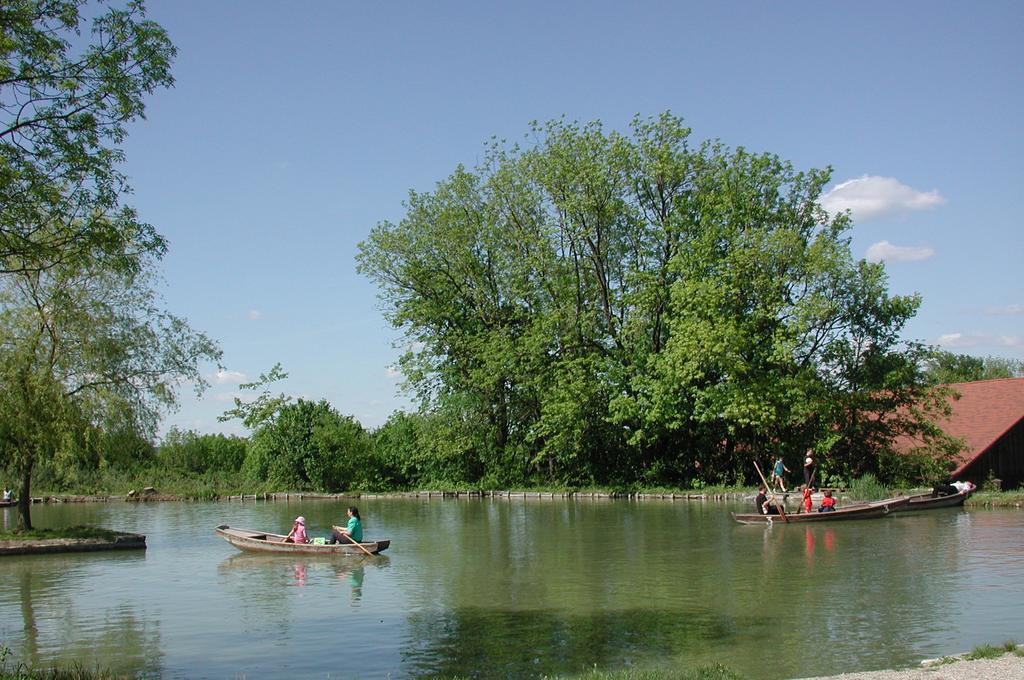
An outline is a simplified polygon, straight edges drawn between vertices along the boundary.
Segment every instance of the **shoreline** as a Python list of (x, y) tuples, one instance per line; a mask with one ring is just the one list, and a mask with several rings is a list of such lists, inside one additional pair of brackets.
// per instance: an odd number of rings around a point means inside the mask
[(1024, 656), (1020, 656), (1021, 647), (1015, 652), (1008, 652), (997, 658), (967, 659), (965, 654), (947, 658), (927, 660), (921, 662), (920, 666), (903, 669), (894, 669), (844, 673), (835, 675), (794, 678), (790, 680), (1024, 680)]
[[(49, 494), (32, 497), (31, 504), (93, 503), (114, 502), (139, 503), (169, 501), (180, 502), (211, 501), (216, 502), (292, 502), (296, 501), (394, 498), (437, 499), (505, 499), (588, 500), (628, 500), (637, 501), (658, 500), (681, 501), (745, 501), (753, 498), (753, 492), (748, 490), (703, 492), (699, 491), (642, 492), (594, 491), (432, 490), (381, 492), (368, 493), (364, 492), (330, 493), (316, 492), (281, 492), (216, 496), (210, 499), (198, 499), (184, 495), (164, 494), (154, 491), (122, 495), (76, 494)], [(963, 506), (972, 508), (1023, 508), (1024, 500), (1016, 493), (1004, 502), (998, 502), (998, 492), (974, 494)], [(895, 495), (908, 495), (915, 490), (903, 490)], [(788, 493), (787, 497), (795, 497), (795, 493)], [(13, 509), (16, 505), (6, 506)], [(848, 502), (852, 499), (843, 497)]]
[(109, 532), (115, 535), (108, 538), (49, 538), (43, 539), (33, 538), (9, 540), (0, 540), (0, 557), (12, 555), (26, 555), (105, 551), (114, 550), (143, 550), (147, 548), (145, 535), (133, 533), (119, 532)]

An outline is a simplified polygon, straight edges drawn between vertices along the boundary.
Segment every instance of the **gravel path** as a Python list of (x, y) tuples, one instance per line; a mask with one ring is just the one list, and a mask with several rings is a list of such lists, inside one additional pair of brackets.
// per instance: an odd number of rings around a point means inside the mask
[(962, 660), (947, 664), (900, 670), (857, 672), (803, 680), (1024, 680), (1024, 657), (1013, 654), (1006, 654), (998, 659)]

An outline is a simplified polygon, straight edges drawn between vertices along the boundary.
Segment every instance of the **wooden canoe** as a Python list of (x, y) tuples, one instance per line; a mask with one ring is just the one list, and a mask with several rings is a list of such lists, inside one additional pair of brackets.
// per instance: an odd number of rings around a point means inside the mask
[[(843, 507), (831, 512), (820, 512), (814, 511), (798, 514), (790, 512), (786, 514), (789, 523), (800, 523), (879, 518), (884, 516), (909, 503), (910, 497), (900, 497), (874, 502)], [(788, 523), (779, 515), (765, 515), (757, 513), (732, 513), (732, 517), (738, 522), (745, 524), (783, 524)]]
[[(367, 555), (356, 544), (341, 544), (325, 545), (284, 543), (285, 535), (229, 527), (228, 525), (219, 525), (215, 532), (235, 547), (243, 551), (282, 554), (323, 555)], [(377, 554), (387, 549), (390, 544), (390, 540), (379, 540), (371, 542), (363, 542), (358, 544), (370, 553)]]
[(922, 494), (911, 496), (908, 504), (897, 509), (896, 511), (911, 511), (937, 508), (962, 506), (973, 491), (975, 489), (970, 489), (953, 494), (934, 497), (929, 493)]

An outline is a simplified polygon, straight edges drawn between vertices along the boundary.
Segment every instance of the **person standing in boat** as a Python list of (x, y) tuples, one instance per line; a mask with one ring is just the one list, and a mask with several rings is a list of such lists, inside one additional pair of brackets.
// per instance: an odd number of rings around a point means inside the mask
[(771, 475), (771, 482), (773, 486), (778, 486), (783, 492), (787, 492), (784, 481), (783, 475), (787, 472), (791, 472), (784, 464), (783, 456), (779, 455), (776, 460)]
[(815, 469), (814, 454), (814, 449), (809, 447), (806, 452), (803, 467), (804, 484), (809, 488), (812, 488), (812, 481)]
[(332, 534), (331, 543), (361, 543), (363, 539), (363, 531), (359, 511), (356, 506), (349, 506), (346, 511), (348, 519), (346, 527), (332, 526)]
[(302, 516), (298, 516), (294, 521), (293, 526), (289, 534), (285, 537), (284, 542), (289, 543), (304, 544), (308, 542), (308, 541), (305, 529), (305, 518)]
[(12, 501), (12, 491), (5, 485), (3, 493), (3, 501), (8, 502)]
[(759, 492), (755, 499), (755, 503), (758, 514), (775, 515), (779, 514), (778, 509), (771, 501), (766, 494), (767, 489), (763, 486), (759, 487)]

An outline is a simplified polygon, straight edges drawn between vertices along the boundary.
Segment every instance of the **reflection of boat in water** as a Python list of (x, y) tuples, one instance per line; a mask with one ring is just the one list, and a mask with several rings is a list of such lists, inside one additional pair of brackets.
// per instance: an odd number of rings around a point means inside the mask
[(382, 555), (368, 556), (364, 554), (362, 559), (338, 559), (333, 555), (299, 555), (277, 554), (260, 554), (249, 552), (235, 553), (222, 561), (218, 566), (218, 570), (271, 569), (290, 567), (297, 563), (303, 563), (308, 569), (316, 570), (322, 567), (331, 569), (340, 575), (346, 573), (369, 566), (378, 567), (387, 567), (390, 563), (390, 558)]
[(228, 525), (221, 525), (216, 528), (216, 533), (240, 550), (252, 552), (297, 555), (356, 555), (377, 554), (387, 549), (390, 544), (390, 540), (381, 540), (356, 544), (300, 544), (284, 542), (285, 535), (229, 527)]
[(780, 515), (767, 515), (756, 513), (732, 513), (733, 518), (737, 521), (744, 524), (800, 523), (877, 518), (882, 517), (908, 504), (910, 497), (901, 497), (857, 505), (848, 506), (829, 512), (813, 512), (797, 514), (787, 512), (785, 519)]

